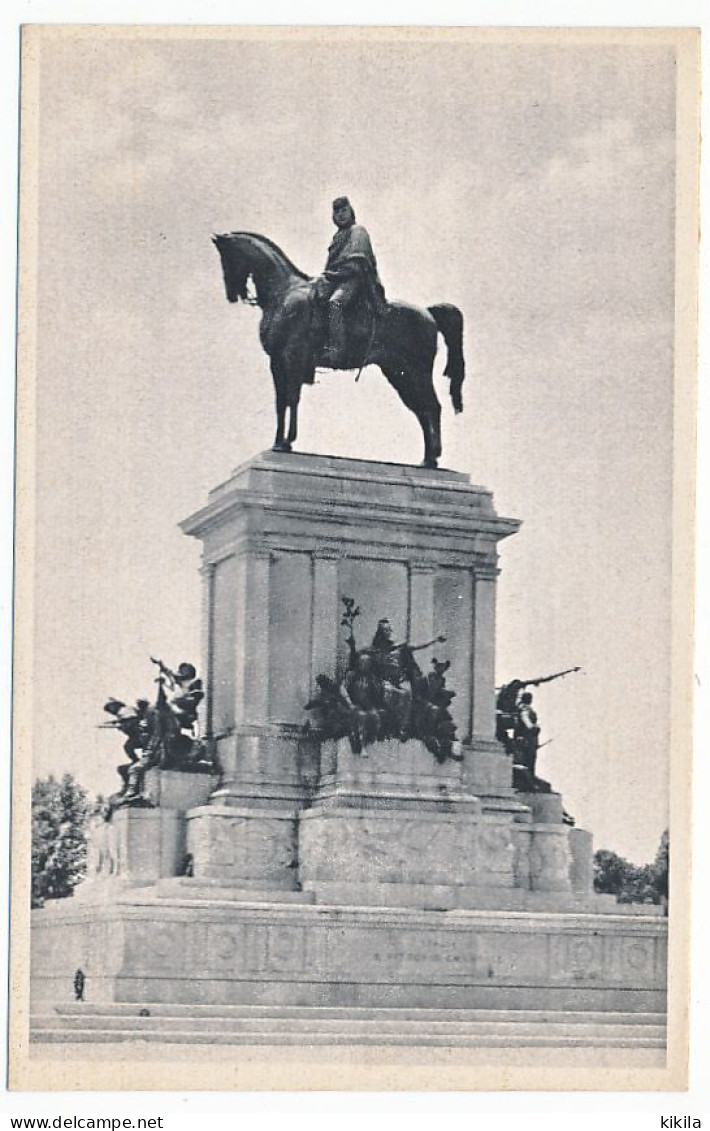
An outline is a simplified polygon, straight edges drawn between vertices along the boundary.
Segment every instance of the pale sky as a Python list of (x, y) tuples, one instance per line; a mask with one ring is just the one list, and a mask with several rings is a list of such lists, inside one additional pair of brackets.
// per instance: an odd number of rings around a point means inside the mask
[[(464, 415), (454, 418), (442, 378), (443, 463), (493, 490), (499, 513), (523, 519), (522, 530), (501, 544), (497, 681), (541, 675), (577, 664), (587, 673), (551, 684), (536, 695), (545, 746), (538, 764), (595, 842), (642, 862), (652, 857), (667, 821), (673, 340), (674, 60), (668, 47), (479, 43), (337, 44), (133, 39), (44, 42), (40, 58), (38, 463), (35, 771), (39, 775), (69, 769), (91, 790), (114, 791), (122, 752), (117, 736), (96, 729), (109, 693), (128, 700), (151, 689), (150, 654), (200, 661), (199, 547), (176, 527), (235, 466), (271, 445), (274, 425), (271, 378), (257, 339), (258, 311), (228, 305), (211, 233), (240, 228), (264, 232), (309, 273), (321, 270), (331, 236), (330, 199), (347, 192), (371, 236), (388, 296), (423, 304), (454, 302), (466, 317)], [(420, 429), (375, 368), (355, 375), (325, 374), (302, 397), (299, 450), (419, 463)]]

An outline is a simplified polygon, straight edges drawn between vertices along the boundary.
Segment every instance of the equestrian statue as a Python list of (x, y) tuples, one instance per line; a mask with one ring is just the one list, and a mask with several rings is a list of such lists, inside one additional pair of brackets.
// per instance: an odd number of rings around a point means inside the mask
[(436, 467), (441, 453), (440, 406), (432, 380), (438, 333), (442, 333), (448, 352), (445, 374), (449, 377), (451, 401), (457, 414), (462, 411), (462, 386), (465, 374), (463, 351), (463, 317), (458, 307), (442, 303), (424, 309), (407, 303), (387, 301), (378, 275), (376, 262), (367, 230), (355, 222), (355, 212), (346, 196), (333, 201), (333, 219), (337, 230), (330, 246), (324, 274), (314, 279), (299, 270), (270, 238), (253, 233), (237, 231), (212, 237), (220, 255), (228, 301), (256, 304), (261, 308), (260, 341), (270, 360), (275, 389), (277, 427), (273, 451), (290, 452), (297, 436), (298, 408), (302, 385), (314, 383), (316, 368), (360, 370), (366, 365), (378, 365), (407, 408), (415, 414), (424, 434), (424, 467)]

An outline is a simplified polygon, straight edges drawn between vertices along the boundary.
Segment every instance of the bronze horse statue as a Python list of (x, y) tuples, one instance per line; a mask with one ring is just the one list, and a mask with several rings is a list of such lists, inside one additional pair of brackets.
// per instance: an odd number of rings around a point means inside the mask
[[(316, 281), (298, 269), (273, 241), (258, 234), (239, 231), (212, 237), (220, 254), (228, 302), (255, 302), (263, 312), (260, 328), (260, 341), (270, 360), (275, 389), (277, 428), (273, 450), (290, 452), (297, 435), (298, 408), (302, 385), (314, 382), (316, 367), (358, 369), (370, 364), (378, 366), (408, 409), (416, 415), (424, 436), (424, 466), (435, 467), (441, 454), (440, 407), (433, 383), (433, 366), (437, 348), (437, 335), (440, 331), (449, 350), (445, 372), (450, 380), (450, 394), (455, 412), (463, 411), (461, 391), (465, 373), (463, 350), (463, 316), (456, 306), (442, 303), (425, 309), (401, 302), (388, 303), (383, 315), (363, 320), (359, 336), (350, 337), (350, 354), (340, 365), (324, 359), (325, 333), (322, 308), (316, 297)], [(256, 298), (249, 296), (248, 283), (252, 279)], [(286, 432), (286, 411), (290, 414)]]

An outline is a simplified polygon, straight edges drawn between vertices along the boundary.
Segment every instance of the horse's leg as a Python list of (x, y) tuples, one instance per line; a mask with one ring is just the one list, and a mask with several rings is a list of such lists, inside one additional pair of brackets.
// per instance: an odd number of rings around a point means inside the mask
[(298, 410), (303, 383), (313, 383), (314, 373), (313, 354), (308, 336), (304, 335), (299, 338), (292, 339), (285, 360), (285, 371), (288, 375), (286, 400), (289, 410), (289, 427), (286, 441), (290, 450), (297, 437), (298, 423)]
[(289, 428), (287, 437), (287, 441), (290, 451), (290, 446), (296, 441), (298, 425), (298, 410), (300, 395), (300, 388), (296, 393), (295, 397), (291, 399), (289, 406)]
[(276, 398), (277, 430), (273, 446), (273, 451), (284, 451), (289, 449), (284, 438), (285, 428), (286, 404), (283, 395), (277, 391)]
[[(431, 462), (426, 463), (426, 466), (436, 467), (442, 451), (440, 422), (441, 412), (441, 408), (432, 386), (432, 404), (427, 417), (428, 443), (428, 455)], [(426, 449), (427, 445), (425, 440), (425, 462), (427, 457)]]
[(415, 367), (405, 371), (399, 367), (388, 365), (381, 367), (386, 378), (396, 391), (405, 405), (416, 415), (421, 427), (424, 441), (424, 455), (423, 466), (436, 468), (441, 454), (440, 421), (441, 408), (434, 388), (431, 370), (427, 371)]
[(416, 386), (415, 398), (417, 406), (415, 410), (422, 429), (424, 440), (424, 458), (422, 462), (423, 467), (436, 468), (442, 451), (440, 426), (441, 408), (433, 384), (432, 374), (419, 371), (412, 374), (412, 384)]
[(285, 387), (285, 383), (282, 378), (279, 364), (272, 358), (271, 367), (275, 390), (277, 425), (276, 434), (272, 451), (290, 451), (290, 445), (285, 439), (285, 421), (287, 404)]

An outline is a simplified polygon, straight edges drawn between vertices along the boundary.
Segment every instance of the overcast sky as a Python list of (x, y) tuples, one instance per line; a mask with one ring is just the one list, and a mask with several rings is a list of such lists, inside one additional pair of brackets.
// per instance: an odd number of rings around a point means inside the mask
[[(274, 422), (268, 361), (257, 345), (258, 312), (227, 304), (211, 233), (241, 228), (268, 234), (304, 271), (319, 272), (331, 237), (330, 199), (347, 192), (370, 233), (388, 296), (418, 303), (453, 302), (465, 312), (467, 373), (464, 415), (454, 418), (442, 379), (444, 463), (494, 491), (498, 513), (523, 519), (521, 532), (501, 544), (497, 678), (529, 677), (580, 664), (586, 673), (551, 684), (536, 695), (545, 746), (538, 765), (595, 841), (641, 862), (652, 857), (667, 819), (673, 338), (674, 59), (669, 47), (482, 43), (300, 43), (134, 38), (44, 41), (40, 55), (40, 95), (35, 770), (39, 775), (70, 769), (90, 788), (113, 791), (122, 748), (115, 735), (95, 729), (109, 693), (128, 700), (151, 689), (150, 653), (172, 663), (200, 657), (199, 548), (176, 527), (236, 465), (271, 445)], [(303, 394), (299, 450), (419, 463), (420, 429), (376, 369), (366, 370), (357, 386), (350, 374), (325, 374)]]

